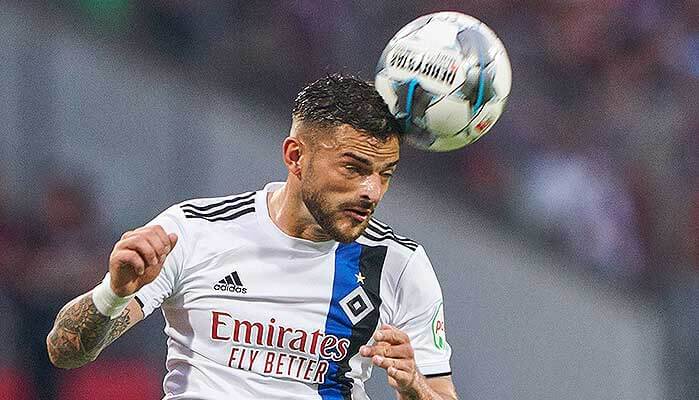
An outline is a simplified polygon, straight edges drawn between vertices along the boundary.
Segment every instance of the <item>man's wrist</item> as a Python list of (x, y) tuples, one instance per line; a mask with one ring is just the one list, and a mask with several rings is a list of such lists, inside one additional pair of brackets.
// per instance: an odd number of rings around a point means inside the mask
[(429, 386), (425, 377), (420, 373), (416, 371), (412, 383), (403, 391), (399, 392), (402, 400), (441, 400), (441, 397)]
[(118, 296), (113, 290), (110, 283), (111, 279), (108, 272), (103, 280), (92, 292), (92, 299), (95, 306), (100, 313), (113, 319), (119, 316), (128, 305), (132, 298), (136, 295), (132, 294), (125, 297)]

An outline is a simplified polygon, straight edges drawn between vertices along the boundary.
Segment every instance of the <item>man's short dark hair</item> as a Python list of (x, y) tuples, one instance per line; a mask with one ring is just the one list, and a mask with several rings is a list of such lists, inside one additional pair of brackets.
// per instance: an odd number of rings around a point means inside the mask
[(329, 127), (347, 124), (360, 131), (365, 132), (381, 140), (386, 140), (392, 136), (397, 136), (400, 140), (403, 132), (400, 125), (392, 115), (383, 99), (375, 89), (372, 84), (354, 77), (337, 74), (333, 74), (315, 81), (305, 86), (296, 97), (292, 113), (294, 120), (317, 125), (321, 127)]

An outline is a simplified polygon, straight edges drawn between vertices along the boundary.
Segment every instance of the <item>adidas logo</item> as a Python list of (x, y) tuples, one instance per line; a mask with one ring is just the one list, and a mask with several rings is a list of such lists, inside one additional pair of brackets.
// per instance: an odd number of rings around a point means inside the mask
[(246, 294), (247, 290), (242, 283), (236, 270), (230, 274), (216, 283), (213, 287), (214, 290), (244, 294)]

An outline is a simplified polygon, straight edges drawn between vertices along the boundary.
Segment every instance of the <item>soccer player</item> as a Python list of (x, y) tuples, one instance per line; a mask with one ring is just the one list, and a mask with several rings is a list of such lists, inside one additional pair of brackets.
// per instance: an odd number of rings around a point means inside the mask
[(282, 155), (289, 174), (285, 182), (267, 184), (262, 190), (224, 197), (189, 200), (170, 207), (145, 226), (123, 234), (110, 255), (108, 273), (98, 287), (70, 302), (60, 311), (46, 342), (51, 362), (61, 368), (76, 368), (96, 359), (100, 351), (160, 306), (165, 318), (168, 350), (164, 383), (165, 399), (368, 399), (364, 386), (373, 366), (384, 368), (400, 399), (456, 399), (449, 362), (451, 350), (445, 339), (441, 290), (424, 248), (372, 217), (375, 209), (387, 189), (399, 159), (400, 127), (377, 92), (367, 82), (335, 74), (311, 83), (298, 94), (293, 108), (291, 133), (283, 142)]

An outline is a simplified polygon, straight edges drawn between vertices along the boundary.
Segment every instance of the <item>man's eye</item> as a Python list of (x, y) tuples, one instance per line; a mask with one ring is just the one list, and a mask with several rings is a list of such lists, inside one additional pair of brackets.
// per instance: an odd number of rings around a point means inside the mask
[(391, 178), (393, 176), (393, 172), (385, 172), (381, 174), (383, 177), (387, 178)]
[(346, 165), (345, 168), (346, 170), (355, 172), (358, 171), (357, 167), (356, 167), (352, 165)]

